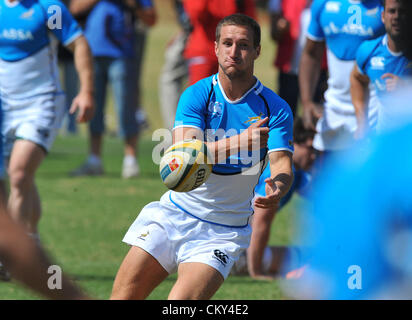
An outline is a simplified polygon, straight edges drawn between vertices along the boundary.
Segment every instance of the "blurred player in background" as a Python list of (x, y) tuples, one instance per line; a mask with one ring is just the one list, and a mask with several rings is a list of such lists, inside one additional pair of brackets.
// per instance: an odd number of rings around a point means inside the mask
[(388, 92), (394, 91), (401, 82), (412, 78), (412, 56), (406, 57), (402, 52), (404, 44), (403, 39), (409, 35), (410, 31), (407, 27), (405, 20), (412, 17), (406, 15), (405, 5), (408, 0), (384, 0), (384, 10), (382, 14), (382, 20), (385, 26), (386, 34), (376, 39), (363, 42), (357, 52), (356, 64), (353, 69), (351, 75), (351, 90), (352, 100), (356, 111), (357, 123), (356, 138), (363, 138), (368, 130), (367, 112), (367, 108), (369, 100), (369, 84), (372, 84), (377, 93), (378, 115), (377, 130), (379, 131), (392, 123), (392, 116), (393, 112), (390, 107), (382, 108), (380, 98)]
[[(178, 277), (169, 295), (168, 299), (210, 299), (222, 284), (242, 251), (248, 247), (251, 233), (249, 222), (253, 189), (257, 182), (268, 152), (272, 176), (266, 180), (266, 196), (255, 198), (255, 205), (262, 208), (277, 207), (280, 198), (286, 194), (293, 180), (292, 163), (292, 114), (288, 105), (273, 92), (262, 85), (254, 76), (254, 63), (260, 53), (260, 26), (251, 18), (245, 15), (237, 14), (226, 17), (219, 22), (216, 31), (215, 53), (219, 62), (219, 73), (206, 78), (185, 90), (179, 102), (174, 129), (174, 143), (189, 138), (205, 140), (214, 161), (213, 172), (205, 183), (193, 191), (181, 193), (170, 191), (164, 194), (159, 202), (153, 202), (145, 206), (122, 240), (132, 246), (120, 267), (113, 286), (111, 299), (144, 299), (170, 274), (177, 271)], [(251, 149), (255, 155), (249, 162), (245, 159)], [(207, 137), (212, 131), (224, 135)]]
[(394, 123), (391, 130), (373, 137), (367, 146), (361, 145), (344, 157), (336, 157), (327, 164), (329, 170), (319, 176), (319, 182), (314, 187), (314, 206), (306, 210), (305, 215), (308, 219), (301, 221), (299, 240), (311, 245), (302, 253), (309, 258), (309, 263), (302, 276), (295, 285), (287, 287), (287, 294), (295, 298), (316, 299), (412, 299), (412, 198), (410, 194), (410, 182), (412, 178), (412, 111), (410, 107), (412, 87), (408, 86), (403, 92), (398, 90), (387, 98), (382, 99), (383, 106), (397, 109), (398, 120)]
[(174, 7), (178, 23), (180, 28), (179, 33), (172, 38), (167, 45), (165, 53), (165, 60), (159, 81), (159, 94), (160, 106), (163, 118), (164, 127), (170, 130), (173, 128), (175, 116), (179, 98), (185, 87), (188, 77), (188, 66), (183, 54), (186, 43), (192, 29), (189, 18), (184, 9), (183, 0), (173, 0)]
[[(305, 197), (308, 193), (311, 185), (311, 169), (316, 156), (313, 147), (313, 143), (314, 131), (305, 129), (301, 118), (296, 118), (294, 122), (294, 145), (293, 164), (294, 180), (290, 189), (286, 195), (280, 200), (278, 208), (270, 208), (266, 209), (258, 208), (254, 208), (254, 213), (252, 223), (252, 233), (250, 246), (247, 250), (243, 252), (239, 259), (235, 264), (232, 270), (232, 274), (237, 275), (242, 275), (249, 274), (253, 279), (270, 280), (276, 276), (284, 275), (288, 272), (301, 267), (303, 263), (299, 253), (300, 249), (296, 247), (278, 246), (268, 246), (268, 243), (270, 235), (271, 225), (275, 216), (290, 200), (295, 192)], [(260, 177), (258, 184), (255, 189), (255, 197), (266, 195), (265, 190), (265, 181), (270, 175), (269, 165), (267, 166)]]
[[(85, 26), (85, 34), (89, 42), (93, 56), (95, 75), (94, 83), (95, 87), (96, 112), (89, 126), (89, 154), (85, 162), (79, 167), (71, 172), (72, 176), (95, 175), (100, 175), (104, 173), (102, 154), (103, 150), (103, 142), (105, 127), (106, 94), (108, 83), (112, 86), (119, 127), (119, 132), (124, 142), (124, 154), (121, 175), (125, 179), (138, 177), (140, 170), (137, 159), (138, 142), (139, 134), (142, 129), (137, 118), (139, 89), (137, 91), (140, 63), (136, 48), (144, 44), (136, 44), (137, 38), (135, 30), (134, 17), (138, 12), (143, 18), (146, 11), (140, 14), (140, 7), (137, 6), (137, 2), (143, 2), (135, 0), (128, 7), (129, 1), (102, 0), (95, 3), (90, 1), (87, 9), (91, 10), (87, 18)], [(86, 4), (81, 0), (71, 0), (71, 9), (76, 12), (80, 9), (84, 10)], [(152, 22), (153, 18), (148, 20)]]
[(57, 39), (73, 51), (76, 67), (80, 81), (80, 89), (72, 104), (70, 112), (78, 112), (76, 121), (83, 122), (91, 119), (94, 111), (93, 90), (93, 72), (91, 55), (88, 44), (79, 27), (66, 8), (61, 2), (54, 0), (24, 1), (9, 0), (0, 2), (0, 74), (0, 94), (2, 102), (3, 119), (2, 130), (4, 142), (4, 155), (8, 160), (8, 172), (10, 183), (10, 195), (8, 201), (8, 210), (13, 219), (21, 224), (32, 237), (38, 238), (37, 226), (41, 215), (40, 198), (35, 183), (35, 173), (50, 149), (59, 129), (65, 110), (65, 98), (59, 83), (55, 43)]
[[(391, 126), (371, 137), (370, 142), (362, 141), (346, 156), (333, 158), (327, 165), (330, 169), (322, 173), (313, 188), (313, 206), (306, 208), (305, 216), (309, 218), (301, 221), (298, 232), (300, 240), (309, 245), (303, 254), (310, 259), (309, 266), (295, 286), (285, 287), (287, 293), (293, 297), (311, 299), (412, 299), (412, 271), (412, 199), (410, 195), (410, 182), (412, 178), (412, 110), (410, 106), (412, 97), (412, 82), (404, 81), (395, 87), (393, 91), (382, 94), (380, 98), (381, 108), (391, 108), (392, 116)], [(403, 36), (400, 44), (405, 55), (409, 57), (412, 52), (412, 40), (409, 33)], [(412, 17), (412, 3), (404, 0), (403, 7), (405, 17)], [(412, 30), (412, 19), (404, 19), (402, 29)], [(387, 0), (386, 5), (387, 10), (391, 1)]]
[[(308, 31), (306, 44), (301, 57), (299, 73), (299, 84), (303, 109), (303, 120), (307, 128), (315, 129), (315, 122), (317, 134), (314, 139), (314, 148), (321, 152), (319, 159), (321, 163), (325, 155), (331, 152), (344, 151), (351, 147), (354, 141), (354, 134), (357, 125), (354, 106), (352, 104), (350, 93), (350, 74), (355, 60), (357, 47), (366, 40), (373, 39), (385, 33), (384, 26), (381, 20), (382, 5), (380, 0), (351, 1), (347, 0), (332, 1), (320, 0), (314, 0), (311, 6), (311, 20)], [(326, 45), (329, 76), (322, 116), (313, 100), (315, 87), (318, 80), (325, 45)], [(373, 128), (376, 122), (376, 109), (369, 109), (368, 118)]]
[(50, 267), (54, 264), (47, 255), (40, 245), (26, 234), (26, 230), (22, 226), (15, 223), (9, 216), (3, 208), (0, 211), (0, 259), (11, 274), (12, 277), (30, 289), (46, 298), (66, 300), (73, 299), (87, 299), (87, 296), (64, 275), (62, 275), (61, 281), (61, 288), (49, 288), (49, 280), (52, 275), (48, 272)]
[[(274, 63), (279, 72), (277, 82), (279, 96), (284, 99), (290, 106), (294, 115), (297, 115), (299, 96), (298, 71), (300, 58), (306, 41), (306, 36), (307, 30), (310, 20), (310, 8), (311, 0), (269, 0), (268, 7), (271, 22), (270, 27), (271, 37), (277, 44), (276, 56)], [(327, 70), (326, 55), (324, 55), (318, 82), (313, 100), (317, 103), (323, 102), (323, 94), (327, 86)]]

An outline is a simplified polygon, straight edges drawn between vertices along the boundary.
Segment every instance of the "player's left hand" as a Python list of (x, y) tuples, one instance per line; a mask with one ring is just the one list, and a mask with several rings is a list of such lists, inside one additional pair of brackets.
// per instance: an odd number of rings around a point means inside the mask
[(77, 120), (77, 122), (81, 123), (89, 121), (93, 118), (94, 114), (95, 107), (94, 104), (94, 98), (92, 93), (84, 92), (80, 92), (73, 100), (70, 110), (70, 114), (74, 114), (77, 110), (78, 111)]
[(401, 81), (400, 77), (397, 76), (391, 73), (386, 73), (381, 76), (381, 78), (386, 81), (385, 82), (387, 91), (390, 92), (394, 91), (399, 85)]
[(276, 209), (278, 206), (280, 199), (281, 195), (280, 194), (280, 190), (276, 185), (272, 178), (268, 178), (265, 180), (266, 186), (265, 185), (266, 196), (264, 197), (258, 197), (255, 199), (254, 206), (260, 208), (272, 208)]

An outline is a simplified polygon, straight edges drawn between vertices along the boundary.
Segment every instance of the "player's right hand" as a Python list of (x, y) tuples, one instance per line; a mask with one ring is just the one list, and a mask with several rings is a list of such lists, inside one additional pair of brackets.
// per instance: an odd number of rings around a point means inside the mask
[(305, 129), (310, 130), (316, 131), (316, 123), (321, 116), (322, 116), (322, 112), (320, 111), (320, 107), (317, 106), (314, 102), (310, 102), (303, 105), (303, 111), (302, 118)]
[(243, 131), (239, 136), (240, 144), (240, 150), (248, 150), (250, 151), (255, 150), (259, 150), (266, 147), (269, 136), (269, 128), (266, 126), (264, 126), (269, 120), (268, 116), (263, 119), (261, 119), (251, 124), (248, 129)]

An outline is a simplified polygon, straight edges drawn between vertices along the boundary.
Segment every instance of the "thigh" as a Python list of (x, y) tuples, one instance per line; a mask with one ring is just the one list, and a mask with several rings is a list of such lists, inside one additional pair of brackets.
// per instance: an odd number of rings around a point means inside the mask
[(145, 299), (152, 291), (158, 285), (168, 276), (168, 272), (162, 267), (156, 259), (144, 250), (138, 247), (132, 246), (121, 265), (115, 279), (112, 292), (111, 299), (115, 300), (126, 299)]
[(213, 296), (223, 283), (224, 279), (220, 272), (214, 268), (206, 264), (200, 263), (193, 262), (189, 263), (181, 263), (178, 268), (178, 278), (167, 299), (174, 300), (191, 299), (204, 300), (209, 299)]

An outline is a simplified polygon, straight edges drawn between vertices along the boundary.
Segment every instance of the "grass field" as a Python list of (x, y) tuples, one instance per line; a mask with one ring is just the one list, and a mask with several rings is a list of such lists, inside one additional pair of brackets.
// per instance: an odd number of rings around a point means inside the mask
[[(67, 173), (83, 162), (87, 148), (85, 125), (78, 136), (59, 136), (49, 155), (42, 165), (37, 175), (37, 181), (43, 205), (43, 216), (40, 223), (40, 235), (43, 244), (59, 266), (67, 273), (90, 295), (99, 299), (105, 299), (109, 297), (116, 272), (128, 248), (121, 240), (125, 232), (144, 205), (151, 201), (158, 200), (166, 190), (159, 177), (158, 168), (151, 160), (152, 149), (156, 143), (151, 141), (151, 131), (146, 132), (143, 136), (139, 150), (139, 156), (142, 173), (137, 180), (121, 180), (120, 175), (122, 156), (122, 143), (117, 137), (109, 137), (105, 138), (104, 159), (106, 174), (101, 177), (71, 178)], [(158, 104), (157, 89), (158, 78), (162, 64), (165, 44), (177, 29), (173, 14), (164, 9), (165, 1), (155, 1), (159, 9), (159, 23), (150, 31), (149, 36), (144, 71), (143, 92), (144, 106), (149, 116), (151, 129), (162, 127)], [(230, 277), (213, 298), (218, 299), (241, 299), (250, 300), (283, 299), (278, 282), (263, 282), (244, 277)], [(262, 15), (260, 20), (263, 28), (263, 48), (262, 55), (256, 64), (256, 75), (269, 87), (275, 89), (275, 71), (271, 65), (275, 47), (269, 40), (266, 17)], [(270, 244), (287, 244), (291, 242), (292, 222), (296, 214), (294, 209), (299, 199), (295, 199), (281, 211), (272, 227)], [(39, 299), (37, 297), (14, 282), (0, 284), (0, 299)], [(173, 274), (153, 292), (149, 299), (165, 299), (176, 278)], [(110, 122), (109, 126), (115, 127), (115, 122)]]

